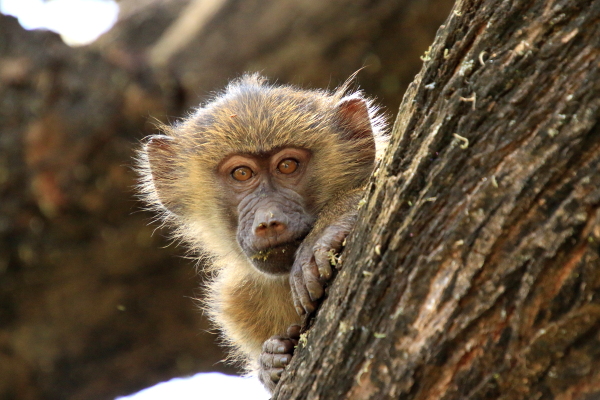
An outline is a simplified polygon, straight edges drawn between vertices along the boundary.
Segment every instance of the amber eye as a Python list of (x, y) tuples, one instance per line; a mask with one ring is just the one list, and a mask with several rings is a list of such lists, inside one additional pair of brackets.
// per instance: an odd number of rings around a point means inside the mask
[(253, 174), (252, 170), (248, 167), (244, 166), (240, 167), (238, 167), (233, 170), (231, 174), (234, 179), (238, 181), (245, 181), (251, 178)]
[(281, 173), (286, 174), (290, 174), (297, 170), (299, 163), (294, 159), (290, 158), (282, 160), (279, 164), (277, 168)]

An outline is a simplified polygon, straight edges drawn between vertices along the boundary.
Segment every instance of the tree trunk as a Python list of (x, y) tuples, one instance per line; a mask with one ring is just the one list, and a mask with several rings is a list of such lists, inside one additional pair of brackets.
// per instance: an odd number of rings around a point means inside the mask
[[(431, 41), (453, 0), (341, 0), (333, 2), (286, 0), (229, 0), (220, 2), (200, 0), (121, 0), (122, 14), (116, 26), (96, 43), (86, 47), (70, 48), (51, 32), (24, 31), (15, 19), (0, 14), (0, 399), (34, 400), (38, 399), (107, 400), (173, 377), (224, 368), (223, 356), (192, 298), (198, 295), (199, 280), (192, 265), (178, 257), (185, 251), (170, 245), (150, 222), (153, 215), (142, 212), (134, 193), (135, 177), (130, 168), (134, 151), (142, 137), (154, 132), (153, 119), (175, 120), (228, 81), (247, 71), (261, 71), (275, 81), (323, 87), (341, 82), (363, 65), (369, 66), (361, 73), (360, 84), (392, 109), (397, 109), (402, 91), (420, 67), (418, 56)], [(168, 35), (178, 30), (190, 15), (201, 21), (182, 35)], [(221, 4), (221, 9), (207, 18), (197, 6), (201, 3)]]
[(275, 399), (597, 399), (600, 395), (600, 72), (600, 0), (467, 0), (458, 2), (423, 59), (424, 66), (404, 97), (392, 134), (391, 145), (372, 184), (356, 230), (349, 239), (339, 275), (275, 393)]

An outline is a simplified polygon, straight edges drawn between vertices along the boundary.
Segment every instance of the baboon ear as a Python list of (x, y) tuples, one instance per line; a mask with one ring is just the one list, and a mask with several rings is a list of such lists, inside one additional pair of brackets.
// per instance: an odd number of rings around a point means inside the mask
[(357, 95), (342, 98), (336, 106), (336, 111), (340, 126), (344, 133), (344, 135), (348, 140), (361, 142), (361, 150), (365, 151), (374, 157), (375, 155), (375, 141), (369, 113), (368, 105), (365, 99)]
[(362, 140), (371, 138), (370, 142), (373, 148), (376, 146), (373, 138), (373, 132), (367, 102), (362, 98), (356, 95), (345, 97), (336, 105), (336, 110), (339, 120), (341, 126), (347, 135), (349, 139), (355, 139)]
[(156, 196), (163, 206), (171, 211), (175, 207), (173, 182), (177, 179), (176, 174), (175, 159), (174, 138), (163, 135), (154, 135), (149, 138), (144, 146), (144, 150), (147, 155), (149, 169), (154, 187)]

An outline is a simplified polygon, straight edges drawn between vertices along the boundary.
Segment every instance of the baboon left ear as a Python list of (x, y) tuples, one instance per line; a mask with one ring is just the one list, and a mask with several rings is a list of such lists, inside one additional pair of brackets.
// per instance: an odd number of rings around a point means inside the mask
[(352, 140), (371, 139), (370, 143), (374, 149), (375, 145), (373, 137), (373, 131), (369, 114), (368, 105), (364, 99), (356, 95), (352, 96), (344, 97), (336, 106), (336, 110), (340, 125), (346, 134), (348, 139)]
[(175, 140), (171, 137), (163, 135), (154, 135), (148, 138), (144, 147), (147, 157), (149, 169), (154, 187), (156, 197), (165, 208), (172, 212), (176, 213), (179, 211), (178, 206), (179, 200), (178, 196), (173, 194), (175, 190), (173, 183), (176, 179), (178, 172), (177, 166), (175, 162)]

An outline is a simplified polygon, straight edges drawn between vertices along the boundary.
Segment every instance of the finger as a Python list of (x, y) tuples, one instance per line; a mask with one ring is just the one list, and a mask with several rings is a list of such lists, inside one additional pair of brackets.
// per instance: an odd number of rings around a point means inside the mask
[(323, 247), (315, 249), (314, 253), (315, 263), (316, 263), (320, 278), (325, 281), (331, 280), (332, 273), (331, 262), (331, 258), (335, 252), (333, 249), (329, 250), (330, 249), (321, 248)]
[(301, 267), (298, 267), (291, 277), (290, 281), (290, 285), (291, 285), (295, 294), (293, 299), (298, 313), (301, 316), (307, 313), (311, 313), (315, 310), (315, 306), (312, 302), (304, 280), (304, 275)]
[(275, 368), (270, 370), (270, 377), (272, 381), (272, 382), (276, 383), (279, 382), (280, 379), (283, 371), (283, 368), (279, 368), (275, 369)]
[(300, 337), (301, 329), (300, 325), (290, 325), (292, 326), (288, 327), (287, 332), (286, 332), (289, 338), (293, 340), (298, 340)]
[(296, 284), (294, 283), (294, 279), (290, 279), (290, 287), (292, 290), (292, 300), (294, 303), (294, 307), (296, 311), (300, 316), (304, 315), (305, 312), (303, 307), (298, 296), (298, 293), (296, 289)]
[(259, 357), (258, 361), (261, 368), (261, 369), (266, 370), (271, 369), (273, 366), (273, 355), (269, 353), (263, 352), (262, 352)]
[(284, 368), (288, 365), (291, 360), (292, 356), (291, 354), (281, 354), (283, 355), (279, 355), (273, 356), (273, 367), (280, 368)]
[(297, 313), (301, 316), (305, 314), (305, 311), (299, 298), (300, 296), (296, 287), (296, 282), (301, 280), (301, 270), (300, 273), (292, 273), (290, 276), (290, 284), (292, 295), (292, 299)]
[(322, 283), (319, 280), (319, 274), (316, 262), (313, 257), (311, 260), (306, 264), (304, 264), (302, 269), (304, 281), (305, 286), (310, 298), (310, 300), (315, 301), (321, 298), (324, 292)]
[(294, 349), (294, 344), (292, 340), (287, 338), (283, 338), (278, 336), (274, 336), (264, 341), (262, 349), (264, 354), (289, 354), (293, 353)]
[(295, 282), (296, 289), (297, 295), (297, 299), (300, 304), (300, 306), (303, 310), (303, 313), (300, 315), (308, 314), (312, 313), (316, 308), (316, 307), (311, 300), (309, 293), (304, 282), (305, 281), (300, 280)]

